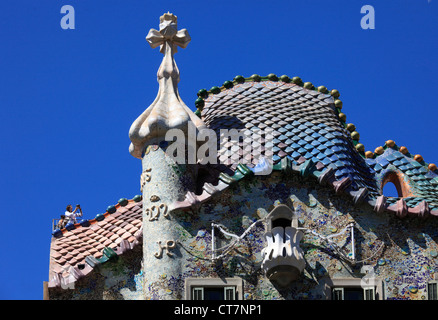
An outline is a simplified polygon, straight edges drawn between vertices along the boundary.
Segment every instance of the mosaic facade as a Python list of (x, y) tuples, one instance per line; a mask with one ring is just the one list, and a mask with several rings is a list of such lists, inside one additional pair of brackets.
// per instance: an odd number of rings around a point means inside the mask
[[(427, 283), (432, 280), (437, 272), (438, 230), (434, 220), (402, 219), (386, 214), (378, 214), (365, 205), (356, 206), (346, 197), (341, 197), (317, 185), (313, 181), (293, 175), (286, 177), (279, 172), (267, 177), (255, 177), (236, 185), (200, 208), (199, 212), (173, 212), (170, 219), (175, 221), (174, 236), (178, 242), (171, 251), (173, 256), (164, 254), (159, 258), (150, 253), (149, 270), (159, 270), (156, 281), (150, 282), (145, 279), (141, 265), (142, 253), (139, 249), (130, 253), (130, 258), (123, 256), (117, 261), (103, 264), (99, 270), (76, 289), (63, 291), (64, 298), (81, 299), (93, 298), (116, 299), (162, 299), (168, 296), (177, 299), (184, 299), (184, 279), (190, 277), (204, 278), (217, 277), (238, 277), (244, 280), (244, 299), (326, 299), (331, 279), (344, 278), (362, 278), (366, 276), (363, 272), (364, 265), (372, 267), (373, 275), (382, 283), (384, 299), (425, 299)], [(279, 288), (265, 277), (260, 268), (262, 260), (261, 252), (266, 244), (264, 237), (266, 226), (263, 222), (255, 226), (235, 249), (214, 264), (211, 259), (212, 237), (211, 221), (216, 221), (232, 233), (240, 235), (254, 222), (265, 216), (278, 204), (285, 204), (292, 208), (298, 218), (300, 226), (313, 230), (320, 234), (330, 235), (344, 228), (351, 219), (355, 222), (355, 235), (357, 260), (366, 260), (355, 265), (349, 264), (319, 238), (311, 234), (305, 234), (301, 242), (306, 264), (303, 274), (286, 289)], [(352, 240), (345, 234), (338, 237), (339, 244), (349, 249)], [(226, 236), (219, 241), (223, 244), (233, 240)], [(174, 263), (179, 266), (180, 273), (175, 275)], [(151, 225), (161, 221), (150, 221)], [(152, 238), (150, 243), (157, 243)]]

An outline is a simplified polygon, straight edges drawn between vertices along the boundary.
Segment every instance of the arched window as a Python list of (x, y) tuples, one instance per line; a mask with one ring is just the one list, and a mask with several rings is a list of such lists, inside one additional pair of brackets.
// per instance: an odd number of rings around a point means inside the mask
[(401, 195), (399, 194), (397, 189), (394, 183), (390, 182), (388, 182), (383, 186), (383, 190), (382, 192), (384, 196), (389, 197), (400, 197)]
[(406, 197), (413, 196), (408, 185), (404, 180), (403, 174), (395, 171), (389, 171), (384, 177), (382, 181), (381, 188), (381, 192), (384, 196), (405, 198)]
[(284, 227), (282, 228), (291, 227), (298, 227), (298, 222), (296, 217), (294, 217), (294, 213), (293, 212), (290, 208), (285, 205), (278, 205), (270, 214), (270, 219), (268, 219), (267, 224), (267, 231), (271, 231), (273, 228), (278, 227)]

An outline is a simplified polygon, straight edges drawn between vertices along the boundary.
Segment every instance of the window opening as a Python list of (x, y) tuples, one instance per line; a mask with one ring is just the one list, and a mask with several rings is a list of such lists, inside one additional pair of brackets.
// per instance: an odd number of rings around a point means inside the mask
[(396, 187), (394, 183), (390, 182), (388, 182), (384, 185), (383, 190), (383, 195), (387, 197), (400, 197), (400, 196)]
[(221, 287), (223, 286), (215, 286), (211, 287), (210, 286), (206, 287), (192, 287), (192, 300), (236, 300), (236, 288), (233, 286)]
[(338, 288), (333, 288), (332, 293), (332, 300), (375, 300), (375, 288), (349, 287), (340, 287)]
[(282, 228), (291, 227), (291, 220), (286, 218), (278, 218), (272, 221), (272, 228), (279, 227), (284, 227)]
[(432, 282), (428, 283), (427, 291), (428, 293), (428, 300), (438, 300), (438, 289), (437, 282)]

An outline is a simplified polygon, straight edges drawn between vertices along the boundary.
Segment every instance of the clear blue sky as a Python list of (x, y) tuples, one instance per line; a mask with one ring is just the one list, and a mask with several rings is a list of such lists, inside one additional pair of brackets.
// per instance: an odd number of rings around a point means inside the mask
[[(168, 10), (178, 16), (178, 27), (187, 29), (193, 39), (186, 49), (180, 49), (175, 58), (181, 73), (180, 94), (187, 105), (193, 107), (198, 89), (219, 85), (239, 74), (247, 77), (255, 73), (265, 76), (270, 73), (299, 76), (305, 81), (339, 90), (348, 122), (354, 123), (367, 150), (373, 150), (389, 139), (407, 147), (412, 154), (422, 154), (426, 162), (438, 163), (437, 133), (438, 45), (438, 0), (414, 0), (248, 1), (144, 1), (15, 0), (0, 2), (0, 104), (2, 112), (0, 193), (2, 197), (1, 213), (0, 299), (43, 299), (43, 282), (48, 280), (49, 252), (52, 219), (63, 213), (67, 204), (81, 204), (86, 218), (92, 218), (123, 197), (130, 198), (139, 193), (141, 162), (129, 154), (128, 129), (138, 115), (152, 103), (158, 90), (156, 75), (162, 56), (157, 49), (151, 49), (144, 39), (150, 28), (158, 29), (159, 17)], [(369, 4), (375, 8), (375, 30), (363, 30), (360, 25), (362, 6)], [(72, 5), (75, 10), (75, 30), (63, 30), (60, 26), (62, 5)]]

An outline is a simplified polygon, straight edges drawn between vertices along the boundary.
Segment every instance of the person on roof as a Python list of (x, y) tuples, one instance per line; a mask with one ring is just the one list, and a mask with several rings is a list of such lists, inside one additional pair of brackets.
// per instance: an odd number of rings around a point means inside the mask
[[(75, 207), (74, 211), (73, 212), (72, 205), (69, 204), (66, 208), (65, 216), (66, 220), (66, 224), (71, 223), (77, 223), (76, 217), (82, 217), (83, 214), (79, 204)], [(76, 211), (79, 210), (79, 212)]]
[(65, 215), (61, 215), (60, 217), (60, 221), (59, 219), (57, 226), (58, 229), (62, 229), (64, 228), (66, 224), (66, 220)]

